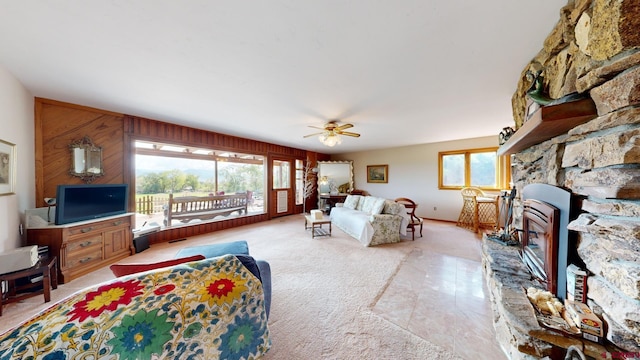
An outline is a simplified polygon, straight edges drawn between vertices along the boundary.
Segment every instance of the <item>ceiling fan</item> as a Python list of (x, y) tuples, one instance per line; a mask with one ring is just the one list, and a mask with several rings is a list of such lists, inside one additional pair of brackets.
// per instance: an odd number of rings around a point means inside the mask
[(323, 128), (314, 126), (309, 126), (309, 127), (322, 130), (323, 131), (305, 135), (304, 138), (315, 136), (319, 134), (319, 140), (324, 144), (331, 147), (341, 143), (340, 135), (355, 137), (359, 137), (361, 135), (357, 133), (344, 131), (346, 129), (352, 128), (355, 125), (347, 123), (340, 125), (338, 124), (337, 120), (332, 120), (327, 122)]

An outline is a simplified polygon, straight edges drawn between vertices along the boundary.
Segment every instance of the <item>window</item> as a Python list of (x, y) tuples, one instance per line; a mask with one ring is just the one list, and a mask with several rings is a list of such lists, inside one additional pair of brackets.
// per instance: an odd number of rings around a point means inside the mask
[(494, 189), (502, 189), (507, 187), (509, 182), (509, 158), (505, 156), (497, 156), (497, 148), (485, 148), (479, 149), (439, 152), (439, 189), (458, 189), (471, 186), (489, 190)]
[(235, 212), (225, 216), (218, 216), (213, 220), (221, 220), (236, 216), (245, 216), (266, 212), (263, 199), (265, 188), (266, 163), (263, 156), (255, 154), (246, 154), (210, 149), (189, 147), (182, 145), (160, 143), (151, 141), (138, 140), (134, 142), (135, 154), (135, 184), (136, 226), (140, 227), (144, 223), (164, 223), (164, 209), (170, 193), (177, 197), (194, 196), (198, 197), (214, 195), (218, 196), (246, 194), (248, 204), (246, 213)]
[(286, 161), (274, 160), (273, 163), (273, 189), (288, 189), (291, 187), (290, 182), (290, 162)]
[(304, 201), (305, 196), (304, 195), (305, 176), (304, 161), (296, 158), (295, 163), (296, 168), (295, 175), (296, 179), (295, 180), (295, 190), (296, 194), (295, 197), (296, 201), (296, 205), (302, 205)]

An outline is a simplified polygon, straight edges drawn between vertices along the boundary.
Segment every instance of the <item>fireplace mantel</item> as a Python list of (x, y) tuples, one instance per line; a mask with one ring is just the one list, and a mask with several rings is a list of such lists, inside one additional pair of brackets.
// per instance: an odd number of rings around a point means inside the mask
[(591, 98), (586, 98), (578, 100), (554, 105), (543, 106), (537, 109), (519, 129), (497, 151), (497, 155), (506, 155), (513, 154), (532, 146), (559, 135), (566, 133), (575, 126), (582, 124), (596, 117), (597, 113), (596, 106)]

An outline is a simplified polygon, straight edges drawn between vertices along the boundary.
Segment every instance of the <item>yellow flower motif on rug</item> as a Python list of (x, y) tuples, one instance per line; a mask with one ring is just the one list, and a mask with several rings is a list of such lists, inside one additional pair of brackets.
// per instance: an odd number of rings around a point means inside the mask
[(208, 303), (211, 308), (214, 304), (219, 307), (225, 304), (231, 305), (235, 300), (240, 298), (247, 288), (245, 279), (229, 274), (229, 277), (221, 277), (205, 283), (205, 286), (203, 287), (197, 292), (200, 297), (199, 301)]

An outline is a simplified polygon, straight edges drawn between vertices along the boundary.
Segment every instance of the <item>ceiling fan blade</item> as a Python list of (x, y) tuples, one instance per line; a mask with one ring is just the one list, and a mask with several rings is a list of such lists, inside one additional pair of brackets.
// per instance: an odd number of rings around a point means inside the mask
[(309, 125), (308, 127), (316, 129), (325, 130), (325, 129), (324, 127), (320, 127), (314, 126)]
[(349, 123), (345, 124), (339, 126), (334, 129), (338, 130), (342, 130), (346, 129), (351, 128), (355, 125), (351, 124), (347, 124)]
[(360, 137), (360, 134), (351, 132), (339, 132), (339, 134), (353, 137)]
[(306, 138), (319, 135), (323, 134), (325, 132), (320, 132), (316, 133), (310, 134), (303, 136), (303, 138)]

